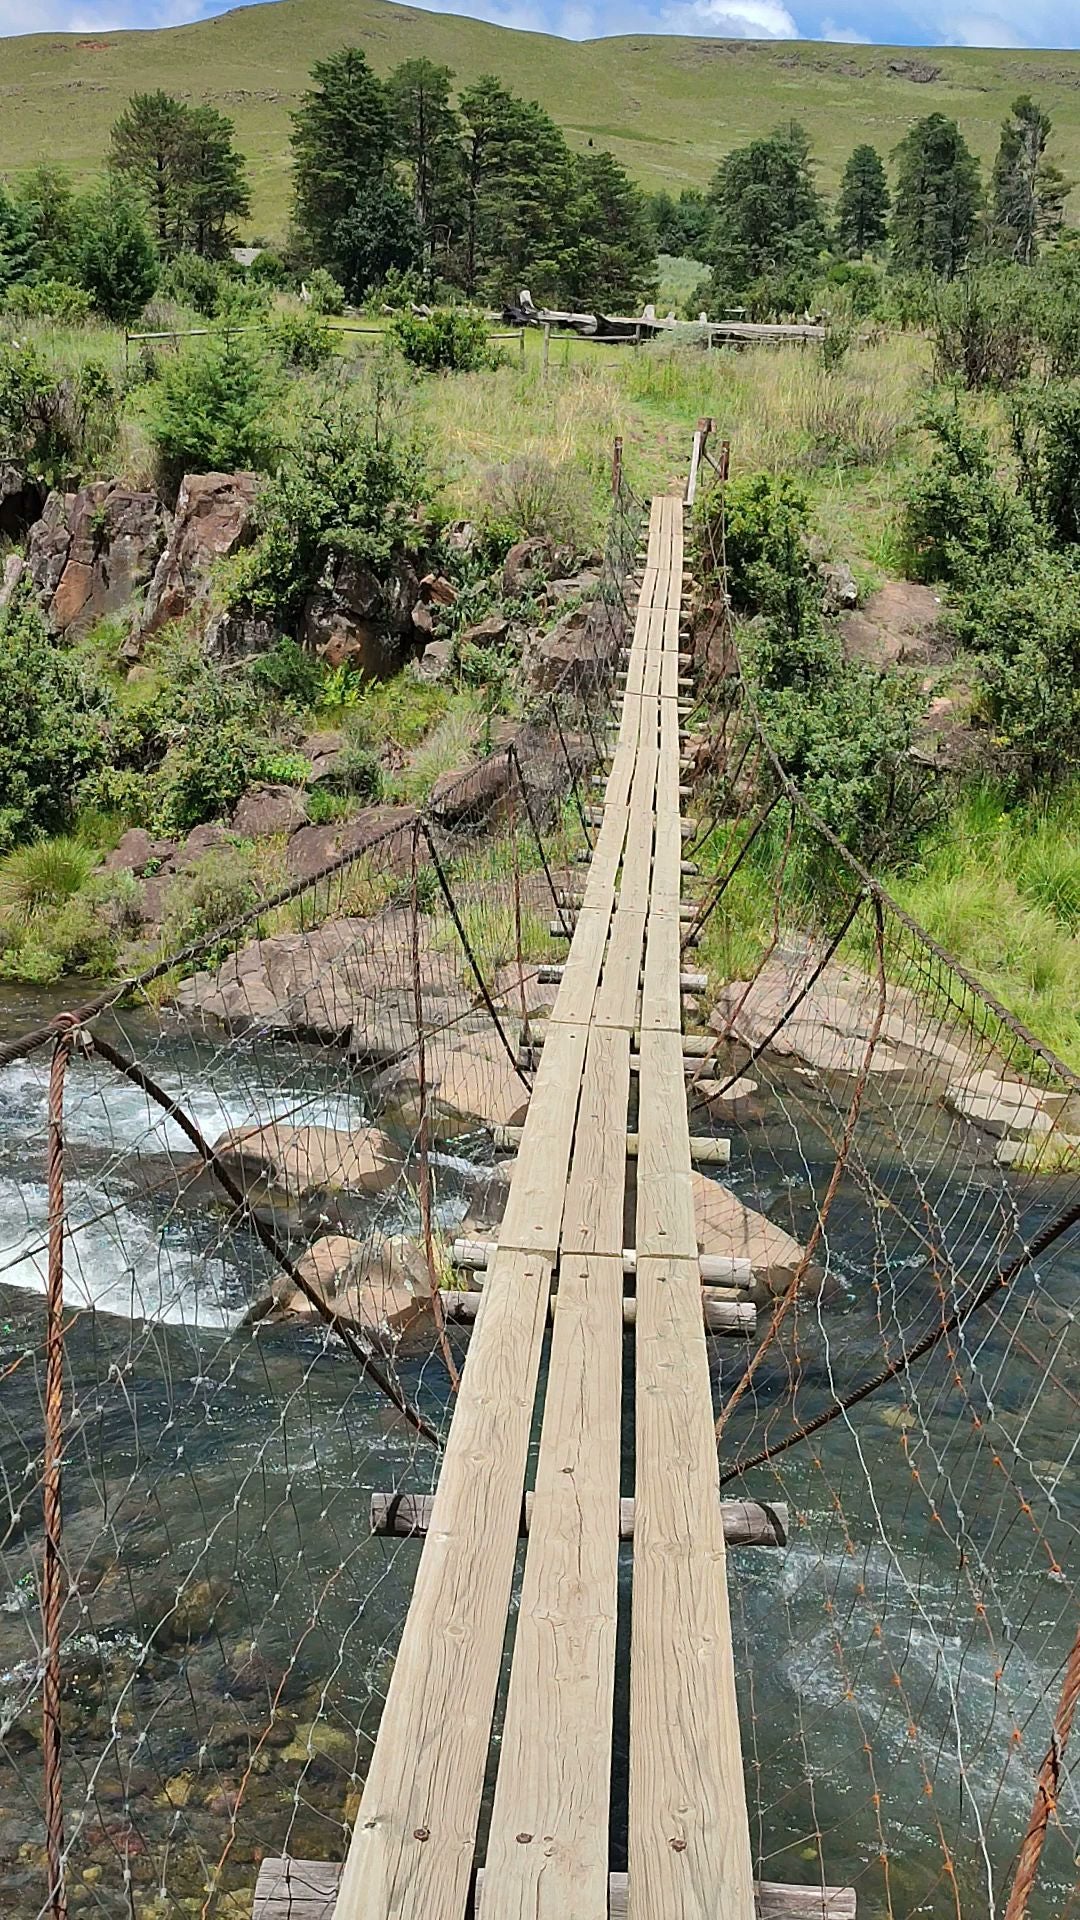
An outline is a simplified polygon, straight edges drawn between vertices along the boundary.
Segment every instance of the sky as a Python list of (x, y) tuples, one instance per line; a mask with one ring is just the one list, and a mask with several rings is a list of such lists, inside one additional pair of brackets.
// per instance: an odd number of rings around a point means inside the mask
[[(1080, 43), (1080, 0), (831, 0), (798, 0), (454, 0), (433, 10), (464, 13), (507, 26), (551, 32), (573, 39), (620, 33), (673, 33), (740, 38), (811, 39), (892, 44), (1076, 48)], [(227, 9), (219, 0), (0, 0), (0, 36), (49, 30), (88, 33), (184, 24)]]

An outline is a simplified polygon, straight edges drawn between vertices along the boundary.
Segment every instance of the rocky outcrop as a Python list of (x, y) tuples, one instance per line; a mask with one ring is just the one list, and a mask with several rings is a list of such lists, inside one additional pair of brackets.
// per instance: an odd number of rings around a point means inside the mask
[(31, 530), (29, 545), (30, 573), (53, 631), (75, 638), (104, 616), (130, 612), (149, 583), (165, 541), (165, 512), (155, 493), (133, 491), (102, 480), (68, 495), (50, 494), (41, 518)]
[(496, 753), (479, 762), (476, 766), (464, 772), (448, 771), (435, 781), (429, 800), (430, 812), (441, 826), (454, 826), (469, 822), (475, 824), (489, 817), (510, 790), (515, 777), (508, 754)]
[(389, 1139), (375, 1127), (352, 1133), (321, 1126), (294, 1126), (284, 1123), (271, 1123), (266, 1126), (232, 1130), (218, 1137), (213, 1149), (228, 1170), (245, 1186), (255, 1183), (278, 1190), (294, 1201), (337, 1191), (379, 1195), (400, 1178), (401, 1161)]
[(506, 556), (503, 569), (503, 591), (507, 598), (518, 598), (544, 584), (551, 576), (555, 563), (555, 550), (552, 542), (544, 536), (535, 536), (521, 541), (512, 546)]
[[(878, 1007), (877, 983), (854, 968), (830, 963), (800, 1001), (789, 1019), (785, 1017), (803, 991), (820, 958), (812, 942), (794, 940), (778, 949), (751, 983), (733, 981), (723, 991), (709, 1021), (714, 1031), (756, 1047), (780, 1026), (768, 1049), (777, 1058), (791, 1057), (823, 1072), (857, 1073), (863, 1066)], [(944, 1021), (929, 1020), (913, 993), (890, 981), (880, 1035), (869, 1064), (873, 1075), (896, 1074), (912, 1069), (943, 1082), (963, 1076), (971, 1067), (971, 1051)]]
[[(257, 1027), (260, 1032), (353, 1046), (354, 1056), (367, 1061), (393, 1059), (416, 1044), (415, 1008), (410, 971), (411, 918), (407, 913), (390, 911), (369, 919), (344, 916), (308, 932), (283, 934), (250, 943), (212, 972), (199, 973), (180, 985), (175, 996), (178, 1009), (202, 1021), (214, 1021), (237, 1033)], [(434, 1028), (468, 1016), (472, 1005), (461, 981), (460, 964), (447, 954), (421, 950), (421, 983), (426, 1022)]]
[(145, 828), (129, 828), (116, 846), (106, 855), (103, 864), (106, 871), (128, 871), (139, 878), (172, 865), (179, 850), (177, 842), (167, 838), (155, 837)]
[(203, 641), (204, 650), (208, 657), (224, 663), (247, 659), (271, 649), (281, 637), (280, 629), (269, 618), (239, 609), (221, 609), (211, 614), (204, 630)]
[(257, 477), (252, 472), (188, 475), (182, 482), (170, 534), (153, 575), (141, 623), (128, 646), (127, 657), (137, 659), (144, 641), (168, 623), (190, 611), (208, 593), (216, 565), (252, 540)]
[(452, 641), (430, 641), (415, 666), (416, 677), (427, 684), (440, 684), (448, 679), (452, 670), (454, 649)]
[(332, 774), (346, 747), (346, 738), (343, 732), (328, 729), (306, 736), (300, 743), (299, 752), (312, 765), (308, 785), (316, 785)]
[(438, 575), (429, 575), (422, 581), (409, 555), (397, 557), (380, 577), (370, 568), (348, 555), (338, 561), (331, 584), (308, 596), (303, 615), (303, 640), (332, 668), (347, 664), (357, 672), (373, 676), (384, 673), (398, 663), (406, 645), (431, 637), (433, 630), (432, 606), (448, 603), (446, 593), (454, 598), (454, 589)]
[[(487, 1128), (520, 1125), (528, 1108), (528, 1088), (517, 1073), (489, 1018), (483, 1018), (475, 1032), (456, 1031), (448, 1038), (437, 1039), (428, 1047), (425, 1070), (430, 1116), (437, 1136), (446, 1140)], [(419, 1120), (419, 1084), (415, 1059), (410, 1057), (386, 1070), (378, 1081), (388, 1123), (414, 1133)]]
[(364, 809), (347, 821), (322, 826), (310, 825), (302, 827), (291, 836), (286, 853), (286, 866), (290, 879), (311, 879), (335, 860), (353, 857), (377, 846), (379, 862), (385, 871), (406, 872), (411, 861), (412, 827), (417, 816), (415, 808), (386, 805)]
[(523, 664), (528, 685), (535, 692), (549, 692), (557, 685), (585, 688), (614, 667), (621, 641), (621, 622), (618, 610), (600, 600), (586, 607), (576, 608), (560, 620), (550, 632), (534, 637), (526, 649)]
[(306, 811), (302, 796), (294, 788), (282, 785), (259, 784), (249, 790), (238, 803), (230, 822), (231, 831), (242, 838), (253, 839), (291, 834), (306, 822)]

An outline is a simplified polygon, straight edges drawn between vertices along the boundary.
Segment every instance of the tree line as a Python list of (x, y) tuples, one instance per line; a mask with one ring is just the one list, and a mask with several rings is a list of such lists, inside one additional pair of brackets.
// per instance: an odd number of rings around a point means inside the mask
[(1005, 260), (1028, 267), (1061, 232), (1069, 184), (1048, 153), (1051, 117), (1028, 95), (1017, 98), (1003, 126), (988, 185), (956, 121), (937, 111), (916, 121), (894, 151), (895, 183), (891, 191), (884, 158), (870, 143), (857, 144), (846, 163), (832, 214), (817, 184), (808, 135), (795, 120), (725, 156), (707, 193), (687, 189), (677, 198), (663, 194), (652, 197), (650, 208), (660, 250), (696, 257), (712, 269), (707, 295), (716, 308), (749, 297), (794, 309), (806, 303), (827, 262), (885, 261), (898, 272), (953, 279), (973, 263)]
[(358, 47), (346, 47), (316, 65), (293, 122), (294, 211), (291, 250), (301, 261), (330, 269), (353, 300), (394, 273), (415, 275), (428, 297), (441, 286), (475, 300), (503, 301), (527, 285), (538, 300), (638, 302), (654, 281), (656, 242), (645, 196), (609, 151), (573, 152), (552, 118), (487, 75), (453, 97), (454, 73), (423, 58), (404, 62), (382, 82)]

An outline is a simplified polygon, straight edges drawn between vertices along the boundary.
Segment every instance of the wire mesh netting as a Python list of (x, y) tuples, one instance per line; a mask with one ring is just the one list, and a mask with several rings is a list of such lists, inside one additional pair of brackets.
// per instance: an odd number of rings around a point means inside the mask
[(1075, 1905), (1080, 1822), (1069, 1726), (1079, 1685), (1076, 1278), (1080, 1272), (1080, 1080), (917, 926), (827, 829), (782, 773), (739, 667), (738, 632), (725, 597), (722, 485), (701, 514), (707, 611), (698, 628), (699, 706), (690, 721), (701, 777), (694, 856), (704, 872), (687, 945), (723, 985), (688, 1073), (694, 1132), (711, 1123), (733, 1141), (723, 1182), (696, 1173), (699, 1239), (705, 1248), (746, 1258), (761, 1311), (752, 1355), (716, 1350), (720, 1472), (727, 1492), (788, 1502), (793, 1522), (785, 1556), (740, 1555), (730, 1581), (753, 1838), (763, 1876), (853, 1885), (862, 1914), (1065, 1916)]
[(0, 1049), (0, 1909), (23, 1916), (68, 1909), (126, 1915), (249, 1913), (258, 1861), (267, 1853), (333, 1860), (343, 1857), (415, 1572), (417, 1545), (374, 1532), (371, 1496), (433, 1487), (468, 1332), (448, 1245), (456, 1232), (489, 1232), (506, 1192), (508, 1156), (497, 1145), (529, 1099), (521, 1031), (555, 996), (541, 968), (565, 954), (562, 901), (577, 881), (608, 730), (641, 509), (624, 482), (616, 496), (600, 588), (518, 724), (426, 810), (394, 818), (258, 909), (67, 1017), (53, 1014)]

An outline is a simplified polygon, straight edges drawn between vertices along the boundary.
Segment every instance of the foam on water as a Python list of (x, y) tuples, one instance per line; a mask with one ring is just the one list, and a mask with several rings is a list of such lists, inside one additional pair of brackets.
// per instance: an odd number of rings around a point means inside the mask
[[(128, 1208), (110, 1203), (103, 1189), (80, 1184), (67, 1188), (69, 1232), (65, 1248), (64, 1296), (70, 1309), (92, 1309), (129, 1319), (195, 1327), (227, 1328), (239, 1316), (238, 1290), (223, 1259), (199, 1253), (172, 1228), (161, 1233)], [(43, 1295), (47, 1284), (47, 1191), (45, 1186), (2, 1177), (0, 1191), (0, 1285)]]

